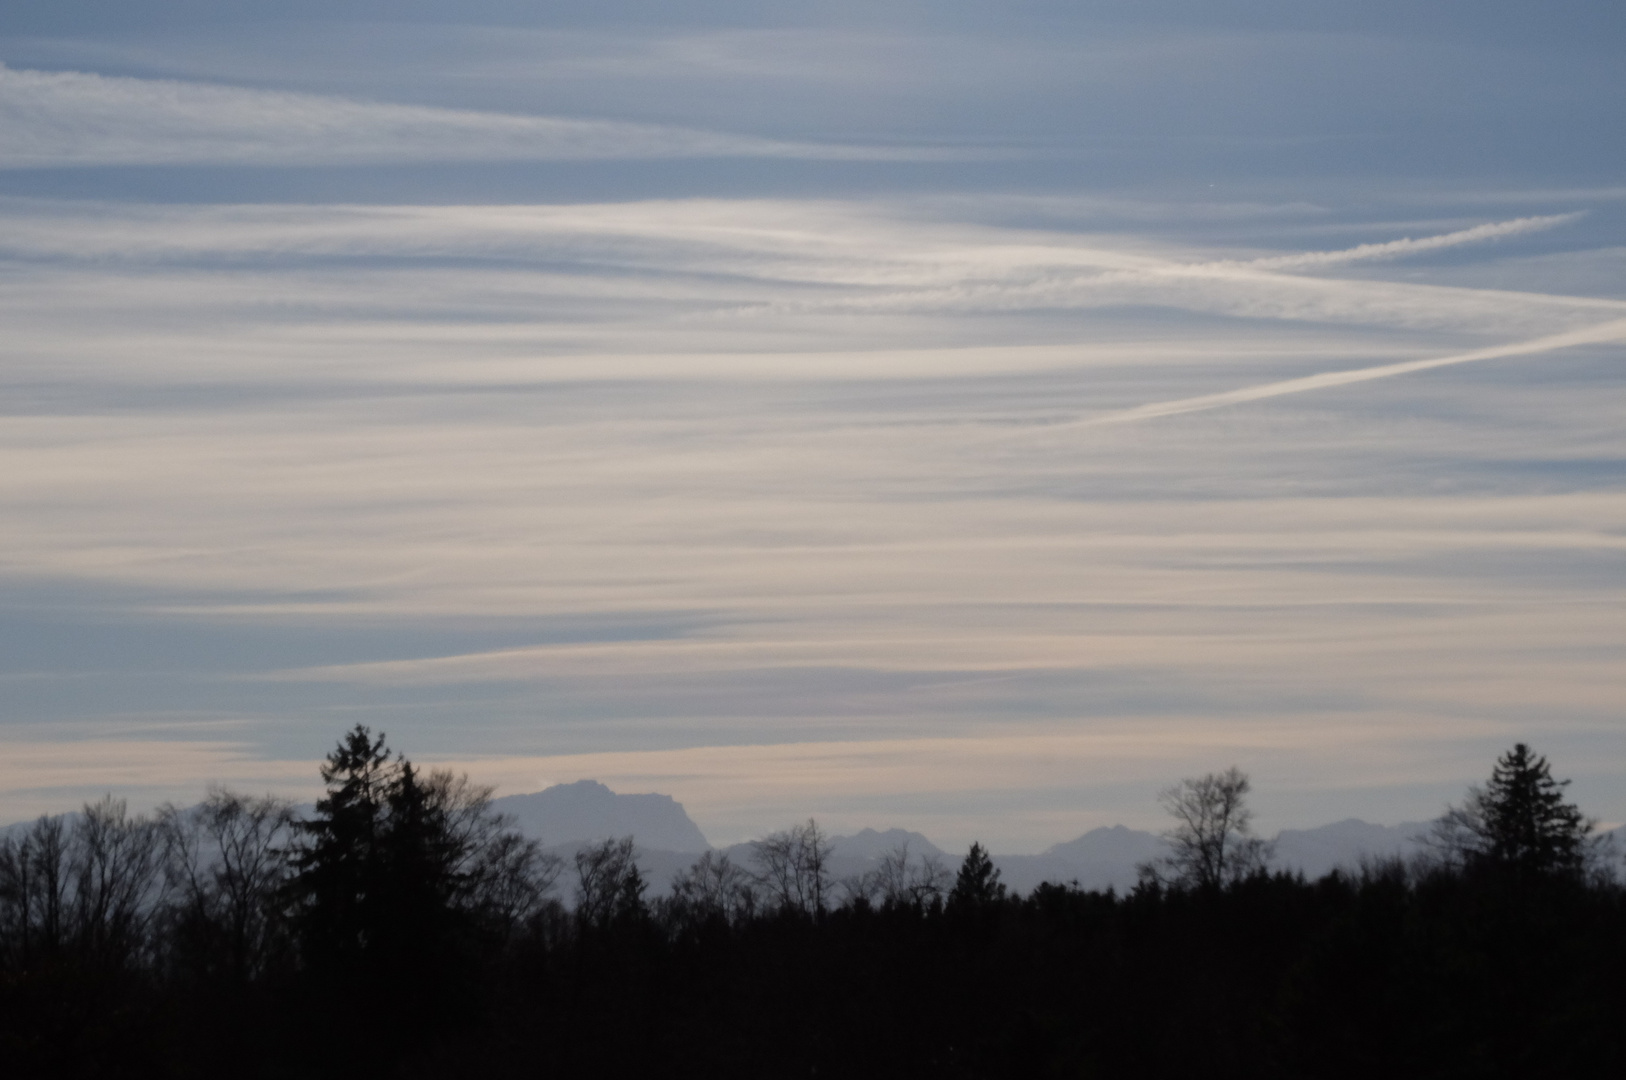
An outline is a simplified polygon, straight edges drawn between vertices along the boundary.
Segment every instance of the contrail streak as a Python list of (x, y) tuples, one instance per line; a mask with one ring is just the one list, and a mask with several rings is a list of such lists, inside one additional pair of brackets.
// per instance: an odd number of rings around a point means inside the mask
[(1408, 238), (1382, 243), (1362, 244), (1354, 248), (1266, 257), (1228, 265), (1242, 265), (1264, 269), (1293, 269), (1342, 264), (1350, 262), (1388, 259), (1552, 228), (1575, 221), (1584, 216), (1584, 211), (1557, 215), (1528, 217), (1480, 225), (1450, 233), (1416, 239)]
[(1542, 353), (1582, 345), (1626, 341), (1626, 318), (1569, 332), (1447, 356), (1309, 376), (1259, 385), (1231, 391), (1149, 404), (1125, 410), (1049, 426), (1043, 431), (1126, 423), (1201, 411), (1288, 395), (1363, 382), (1437, 368), (1485, 360)]

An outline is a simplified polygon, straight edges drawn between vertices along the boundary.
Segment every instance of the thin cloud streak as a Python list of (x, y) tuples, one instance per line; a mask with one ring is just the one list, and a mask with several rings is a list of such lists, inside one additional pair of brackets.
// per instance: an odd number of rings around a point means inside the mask
[(991, 155), (981, 152), (883, 146), (868, 147), (776, 140), (624, 121), (574, 119), (368, 102), (299, 92), (255, 90), (212, 84), (9, 68), (0, 63), (0, 168), (18, 169), (94, 165), (221, 164), (242, 165), (341, 164), (452, 161), (559, 161), (746, 157), (815, 160), (888, 161), (964, 160)]
[(1052, 425), (1042, 430), (1052, 430), (1129, 423), (1259, 401), (1282, 396), (1350, 385), (1438, 368), (1488, 360), (1541, 354), (1580, 346), (1626, 342), (1626, 320), (1617, 320), (1583, 329), (1532, 340), (1440, 357), (1296, 378), (1237, 390), (1145, 405), (1105, 415)]
[(1584, 210), (1565, 214), (1527, 217), (1503, 222), (1487, 223), (1459, 231), (1417, 239), (1407, 238), (1390, 242), (1363, 244), (1347, 249), (1266, 257), (1246, 261), (1240, 264), (1263, 269), (1292, 270), (1341, 265), (1353, 262), (1388, 260), (1550, 229), (1574, 222), (1585, 216)]

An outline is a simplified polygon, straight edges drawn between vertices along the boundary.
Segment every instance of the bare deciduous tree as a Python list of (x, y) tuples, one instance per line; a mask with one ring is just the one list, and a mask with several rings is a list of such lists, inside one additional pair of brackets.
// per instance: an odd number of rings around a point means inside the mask
[(1169, 855), (1141, 865), (1138, 870), (1144, 881), (1187, 887), (1208, 888), (1230, 884), (1263, 870), (1271, 854), (1270, 845), (1251, 834), (1251, 814), (1244, 800), (1250, 789), (1248, 777), (1233, 766), (1224, 772), (1185, 779), (1159, 793), (1159, 800), (1177, 823), (1162, 835), (1171, 849)]
[(149, 923), (159, 914), (165, 900), (164, 843), (158, 824), (143, 816), (130, 816), (125, 802), (108, 797), (87, 806), (71, 825), (62, 817), (42, 817), (19, 839), (7, 838), (0, 846), (0, 923), (11, 958), (25, 963), (71, 950), (81, 962), (114, 969), (141, 960), (152, 938), (147, 932)]
[(751, 875), (732, 861), (726, 853), (708, 851), (687, 869), (674, 878), (669, 895), (662, 900), (660, 907), (662, 918), (674, 927), (692, 926), (714, 918), (720, 918), (731, 923), (752, 916), (759, 906), (757, 883)]
[(212, 786), (203, 802), (187, 811), (167, 806), (159, 813), (167, 848), (167, 876), (177, 898), (177, 918), (206, 952), (224, 952), (224, 967), (238, 981), (259, 975), (270, 957), (281, 922), (278, 909), (280, 895), (289, 874), (287, 850), (297, 820), (291, 803), (281, 798), (244, 796)]
[(460, 884), (455, 899), (458, 906), (476, 915), (489, 928), (507, 937), (542, 908), (564, 865), (561, 857), (543, 851), (539, 843), (520, 835), (511, 816), (493, 813), (490, 806), (494, 789), (443, 769), (431, 772), (422, 785), (429, 810), (443, 823), (453, 878)]
[(923, 855), (917, 859), (911, 859), (908, 842), (904, 841), (896, 848), (884, 854), (876, 868), (867, 875), (871, 888), (869, 895), (878, 896), (883, 904), (890, 906), (932, 907), (944, 899), (954, 878), (937, 855)]
[(156, 822), (144, 816), (129, 816), (126, 801), (109, 797), (85, 807), (75, 826), (72, 845), (73, 893), (71, 921), (77, 945), (91, 962), (112, 968), (134, 961), (150, 939), (146, 928), (164, 900), (163, 835)]
[(576, 896), (576, 914), (578, 922), (600, 927), (644, 913), (643, 893), (647, 887), (636, 861), (633, 838), (629, 836), (616, 840), (608, 840), (581, 848), (574, 858), (578, 881)]
[(812, 818), (804, 824), (772, 834), (752, 843), (753, 859), (759, 869), (757, 879), (781, 909), (801, 911), (810, 914), (822, 912), (826, 906), (831, 884), (828, 866), (830, 848), (828, 839)]
[(549, 895), (564, 867), (561, 856), (543, 851), (538, 843), (512, 831), (503, 831), (483, 845), (478, 859), (470, 868), (469, 900), (472, 908), (487, 927), (508, 938), (533, 918), (549, 901)]
[(25, 968), (39, 958), (59, 953), (66, 944), (73, 875), (70, 863), (71, 834), (62, 816), (41, 816), (18, 841), (8, 837), (0, 842), (0, 932), (12, 962)]

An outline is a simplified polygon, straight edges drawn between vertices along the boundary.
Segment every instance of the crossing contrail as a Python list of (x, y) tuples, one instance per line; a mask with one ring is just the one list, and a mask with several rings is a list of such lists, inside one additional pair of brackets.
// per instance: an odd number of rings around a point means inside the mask
[(1288, 395), (1347, 385), (1448, 366), (1486, 360), (1543, 353), (1576, 346), (1626, 341), (1626, 318), (1584, 328), (1530, 340), (1434, 358), (1307, 376), (1218, 393), (1148, 404), (1129, 409), (1052, 425), (1042, 430), (1119, 424), (1201, 411)]

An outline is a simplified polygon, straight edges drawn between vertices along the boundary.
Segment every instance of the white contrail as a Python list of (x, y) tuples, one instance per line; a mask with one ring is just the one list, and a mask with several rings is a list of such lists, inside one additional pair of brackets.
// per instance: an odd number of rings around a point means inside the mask
[(1447, 356), (1308, 376), (1219, 393), (1148, 404), (1130, 409), (1053, 425), (1040, 431), (1124, 423), (1201, 411), (1281, 396), (1346, 385), (1464, 363), (1547, 352), (1582, 345), (1626, 341), (1626, 318), (1569, 332)]
[(1405, 238), (1391, 242), (1362, 244), (1352, 248), (1333, 251), (1311, 252), (1267, 257), (1235, 263), (1207, 264), (1212, 265), (1241, 265), (1255, 268), (1287, 270), (1393, 258), (1556, 227), (1579, 219), (1585, 212), (1580, 211), (1558, 215), (1535, 216), (1484, 224), (1453, 232), (1419, 239)]

